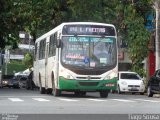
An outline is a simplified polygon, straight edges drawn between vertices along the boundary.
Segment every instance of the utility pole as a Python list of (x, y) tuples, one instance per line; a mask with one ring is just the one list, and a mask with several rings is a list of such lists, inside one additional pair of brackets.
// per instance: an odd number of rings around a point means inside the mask
[(160, 4), (159, 0), (155, 0), (154, 3), (154, 8), (156, 12), (156, 31), (155, 44), (155, 50), (156, 62), (155, 60), (156, 64), (155, 68), (156, 70), (159, 69), (160, 65), (159, 56), (159, 51), (160, 53), (159, 48), (160, 48), (159, 45), (159, 2)]
[(5, 75), (7, 75), (8, 71), (8, 64), (10, 60), (10, 53), (9, 49), (6, 49), (5, 52)]

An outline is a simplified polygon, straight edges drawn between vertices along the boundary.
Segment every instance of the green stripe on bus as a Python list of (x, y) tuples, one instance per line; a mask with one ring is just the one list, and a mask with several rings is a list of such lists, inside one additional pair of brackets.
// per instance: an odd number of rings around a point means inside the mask
[(116, 90), (117, 84), (117, 79), (105, 80), (72, 80), (66, 79), (63, 77), (59, 77), (59, 89), (62, 90), (85, 90), (83, 91), (87, 90), (85, 91), (89, 90), (87, 91), (94, 90), (92, 91), (96, 90), (94, 91), (103, 90)]

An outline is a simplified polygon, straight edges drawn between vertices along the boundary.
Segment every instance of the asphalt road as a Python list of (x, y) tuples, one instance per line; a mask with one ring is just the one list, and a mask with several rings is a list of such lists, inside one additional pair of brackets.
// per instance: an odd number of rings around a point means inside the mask
[[(23, 117), (23, 120), (28, 119), (31, 117), (30, 119), (34, 118), (34, 120), (39, 119), (43, 119), (44, 117), (50, 119), (56, 118), (68, 120), (74, 119), (79, 120), (83, 118), (83, 117), (88, 120), (92, 118), (92, 120), (97, 120), (105, 118), (107, 120), (106, 117), (110, 120), (115, 120), (116, 118), (124, 120), (125, 120), (126, 117), (126, 120), (132, 119), (139, 120), (139, 119), (133, 115), (140, 115), (141, 120), (143, 120), (142, 118), (148, 119), (149, 116), (144, 116), (150, 114), (148, 115), (158, 114), (158, 116), (153, 116), (156, 120), (160, 115), (160, 98), (156, 97), (149, 98), (145, 95), (141, 95), (137, 94), (134, 95), (130, 94), (121, 94), (123, 95), (115, 94), (109, 94), (108, 98), (101, 98), (99, 97), (99, 93), (89, 93), (84, 97), (78, 97), (76, 96), (72, 93), (63, 93), (63, 95), (59, 97), (55, 97), (51, 95), (45, 94), (40, 94), (38, 90), (13, 89), (3, 88), (4, 89), (0, 89), (0, 114), (1, 114), (0, 118), (7, 118), (9, 114), (10, 116), (8, 117), (16, 117), (17, 114), (18, 116), (18, 120)], [(6, 120), (8, 119), (4, 119), (2, 120)], [(30, 117), (25, 117), (28, 116)]]

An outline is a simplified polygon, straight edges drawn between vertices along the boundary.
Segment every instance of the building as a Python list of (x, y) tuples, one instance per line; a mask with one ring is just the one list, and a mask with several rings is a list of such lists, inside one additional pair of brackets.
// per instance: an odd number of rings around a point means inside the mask
[(4, 57), (6, 62), (9, 62), (11, 60), (22, 60), (24, 59), (24, 55), (29, 52), (33, 52), (34, 48), (34, 43), (31, 36), (27, 33), (25, 32), (21, 32), (19, 33), (20, 41), (20, 42), (17, 49), (11, 50), (13, 49), (7, 49), (6, 48)]
[[(21, 62), (24, 58), (25, 54), (29, 52), (33, 53), (34, 47), (34, 43), (31, 36), (30, 38), (28, 34), (24, 32), (20, 32), (19, 34), (20, 40), (20, 42), (17, 49), (13, 49), (15, 50), (9, 48), (9, 47), (5, 49), (5, 51), (6, 52), (2, 53), (4, 57), (4, 63), (6, 64), (1, 65), (2, 73), (4, 75), (12, 75), (16, 72), (22, 71), (22, 70), (26, 69), (25, 65)], [(15, 62), (10, 62), (13, 61)]]

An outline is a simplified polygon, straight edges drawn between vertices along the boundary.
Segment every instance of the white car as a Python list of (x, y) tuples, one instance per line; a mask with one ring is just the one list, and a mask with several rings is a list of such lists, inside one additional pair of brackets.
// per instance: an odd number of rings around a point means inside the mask
[(118, 73), (118, 77), (117, 88), (118, 93), (121, 94), (123, 92), (129, 92), (133, 94), (136, 93), (141, 93), (139, 94), (143, 95), (145, 90), (145, 85), (143, 79), (135, 72), (122, 71)]

